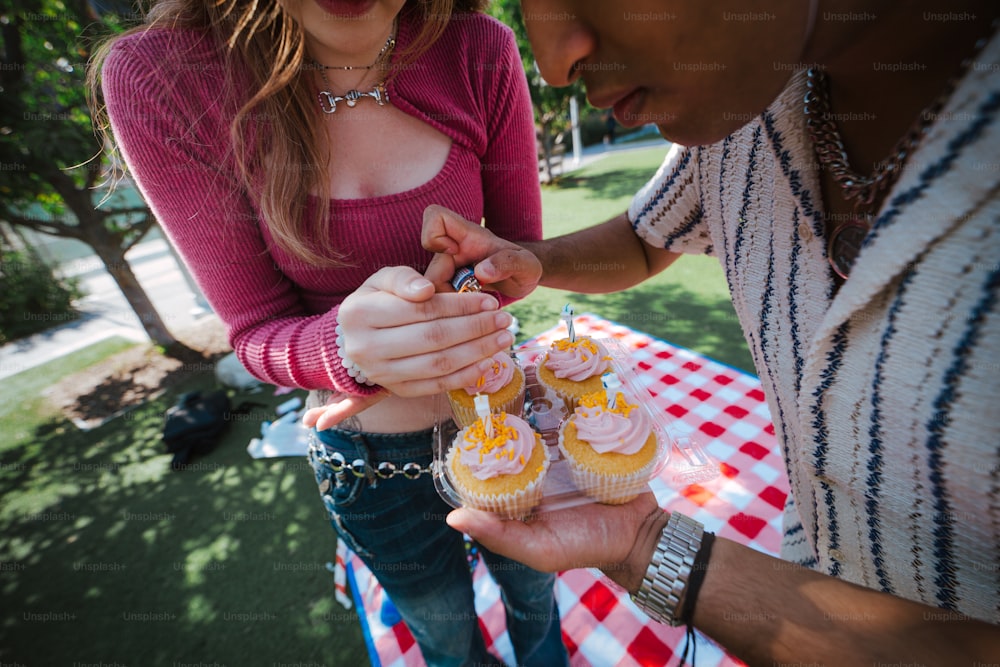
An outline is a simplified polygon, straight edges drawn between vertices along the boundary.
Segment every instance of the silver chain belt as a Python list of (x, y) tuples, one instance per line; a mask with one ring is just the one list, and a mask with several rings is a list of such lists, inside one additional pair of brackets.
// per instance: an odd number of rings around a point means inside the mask
[(382, 480), (387, 480), (400, 475), (412, 480), (418, 479), (421, 475), (433, 473), (432, 466), (423, 466), (415, 462), (408, 462), (400, 465), (387, 461), (381, 461), (373, 468), (361, 457), (348, 462), (341, 452), (326, 453), (325, 449), (319, 442), (317, 437), (312, 432), (309, 439), (309, 446), (318, 461), (330, 467), (334, 473), (344, 473), (349, 472), (358, 478), (371, 478), (375, 476)]

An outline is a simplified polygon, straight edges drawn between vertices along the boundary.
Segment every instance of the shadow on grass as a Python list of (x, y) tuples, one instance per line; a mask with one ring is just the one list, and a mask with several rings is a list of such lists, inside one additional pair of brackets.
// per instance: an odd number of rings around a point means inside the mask
[[(81, 433), (67, 421), (54, 421), (37, 428), (34, 438), (4, 452), (0, 472), (4, 501), (0, 516), (5, 545), (0, 546), (0, 587), (5, 601), (0, 626), (0, 659), (27, 664), (113, 663), (158, 665), (184, 663), (257, 664), (292, 663), (367, 664), (367, 655), (354, 612), (345, 611), (333, 600), (334, 581), (324, 564), (334, 560), (335, 538), (319, 499), (312, 472), (304, 458), (252, 461), (244, 449), (273, 409), (232, 416), (234, 420), (217, 450), (182, 472), (171, 472), (159, 438), (164, 413), (180, 392), (211, 386), (211, 376), (200, 378), (91, 432)], [(276, 403), (284, 399), (252, 395), (249, 400)]]
[(636, 184), (642, 185), (653, 175), (649, 169), (631, 168), (621, 168), (611, 171), (592, 174), (585, 171), (579, 174), (572, 173), (558, 178), (546, 187), (553, 191), (581, 190), (579, 194), (589, 199), (614, 199), (622, 197), (630, 197), (635, 194), (637, 188)]
[[(90, 390), (83, 393), (76, 387), (67, 388), (71, 393), (71, 403), (63, 408), (72, 411), (72, 416), (90, 428), (104, 423), (110, 415), (118, 413), (123, 406), (141, 405), (163, 393), (163, 388), (176, 386), (196, 376), (204, 369), (213, 369), (215, 364), (224, 354), (206, 354), (192, 349), (183, 343), (178, 342), (169, 349), (158, 363), (151, 363), (150, 356), (134, 360), (131, 366), (117, 369)], [(139, 376), (145, 376), (142, 381), (135, 381)]]
[[(731, 301), (726, 298), (710, 299), (673, 284), (659, 285), (645, 283), (621, 292), (595, 295), (563, 292), (561, 296), (563, 301), (571, 302), (578, 313), (589, 312), (667, 341), (675, 345), (691, 349), (705, 356), (753, 374), (756, 372)], [(528, 337), (556, 324), (551, 305), (547, 302), (519, 302), (507, 308), (519, 318), (530, 323), (551, 321), (550, 325), (526, 330)]]

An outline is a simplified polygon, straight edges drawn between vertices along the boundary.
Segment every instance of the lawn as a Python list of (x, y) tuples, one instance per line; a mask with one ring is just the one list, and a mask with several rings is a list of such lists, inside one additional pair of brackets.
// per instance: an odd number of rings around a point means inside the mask
[[(107, 347), (76, 354), (6, 380), (0, 396), (0, 532), (0, 586), (4, 600), (0, 618), (0, 663), (31, 665), (115, 664), (130, 665), (228, 664), (233, 665), (314, 664), (359, 666), (368, 662), (355, 613), (343, 610), (333, 599), (334, 581), (325, 564), (334, 558), (335, 541), (306, 461), (297, 459), (251, 460), (244, 448), (283, 397), (262, 394), (233, 396), (234, 403), (250, 399), (267, 405), (233, 417), (225, 439), (215, 451), (185, 472), (172, 472), (158, 438), (164, 413), (181, 391), (211, 387), (215, 379), (208, 373), (92, 431), (82, 432), (60, 416), (45, 410), (40, 393), (47, 384), (122, 346), (113, 340)], [(579, 295), (543, 289), (512, 307), (526, 336), (555, 325), (564, 302), (644, 331), (745, 369), (751, 363), (727, 298), (719, 264), (709, 258), (686, 258), (663, 275), (619, 295)], [(659, 148), (618, 154), (565, 177), (545, 190), (546, 234), (551, 236), (609, 218), (625, 208), (631, 195), (652, 173), (665, 152)]]
[(215, 380), (208, 374), (86, 434), (55, 415), (35, 425), (32, 437), (6, 442), (0, 458), (0, 515), (3, 610), (0, 614), (0, 663), (40, 665), (112, 664), (133, 665), (226, 664), (364, 664), (367, 655), (354, 613), (343, 610), (333, 599), (334, 578), (325, 565), (334, 558), (335, 538), (328, 525), (307, 462), (297, 459), (251, 460), (244, 448), (284, 397), (245, 395), (234, 397), (268, 404), (245, 415), (233, 414), (228, 433), (218, 449), (183, 472), (172, 472), (159, 440), (163, 414), (180, 391), (211, 387)]
[[(615, 294), (588, 295), (542, 288), (508, 309), (519, 318), (523, 339), (558, 324), (560, 311), (568, 301), (578, 312), (590, 312), (653, 335), (748, 372), (753, 372), (752, 360), (739, 326), (720, 264), (716, 259), (702, 256), (684, 256), (667, 270), (642, 284)], [(543, 190), (544, 231), (546, 237), (553, 237), (612, 218), (626, 210), (632, 195), (655, 171), (666, 152), (666, 147), (616, 153), (579, 171), (572, 172)]]

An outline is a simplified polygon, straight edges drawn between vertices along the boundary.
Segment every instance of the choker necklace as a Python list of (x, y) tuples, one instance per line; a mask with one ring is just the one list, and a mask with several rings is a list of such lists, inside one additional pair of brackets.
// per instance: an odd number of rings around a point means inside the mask
[(391, 33), (382, 48), (377, 55), (375, 60), (369, 65), (365, 66), (357, 66), (353, 65), (345, 66), (328, 66), (320, 64), (317, 60), (313, 60), (314, 65), (321, 70), (343, 70), (347, 71), (356, 70), (369, 70), (374, 68), (381, 63), (386, 56), (395, 46), (397, 23), (394, 21)]
[(830, 233), (827, 248), (827, 258), (835, 274), (841, 279), (846, 279), (866, 237), (873, 223), (873, 206), (878, 196), (896, 181), (907, 159), (914, 151), (928, 129), (937, 118), (957, 85), (992, 35), (977, 40), (972, 56), (963, 60), (959, 72), (949, 80), (941, 94), (919, 114), (910, 128), (899, 140), (888, 157), (878, 163), (870, 177), (859, 173), (851, 168), (836, 122), (830, 111), (829, 82), (825, 72), (815, 68), (807, 69), (807, 92), (804, 98), (804, 112), (816, 155), (821, 168), (828, 169), (849, 202), (854, 202), (854, 213), (845, 221), (839, 221)]
[(338, 102), (345, 102), (349, 108), (355, 107), (358, 101), (366, 97), (370, 97), (380, 106), (384, 106), (389, 100), (384, 78), (375, 84), (370, 91), (364, 92), (355, 89), (351, 89), (343, 95), (337, 95), (329, 91), (331, 86), (326, 74), (326, 69), (345, 70), (370, 70), (383, 64), (392, 52), (396, 43), (397, 22), (394, 21), (392, 30), (384, 45), (371, 65), (363, 66), (326, 66), (313, 59), (312, 63), (319, 71), (327, 90), (319, 92), (318, 96), (321, 110), (327, 114), (336, 113)]

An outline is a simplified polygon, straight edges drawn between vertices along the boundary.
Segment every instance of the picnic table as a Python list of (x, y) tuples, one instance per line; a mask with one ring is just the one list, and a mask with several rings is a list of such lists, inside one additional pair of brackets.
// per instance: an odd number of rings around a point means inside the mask
[[(707, 452), (719, 462), (719, 474), (714, 480), (684, 485), (675, 478), (675, 467), (669, 463), (649, 485), (663, 508), (680, 511), (703, 523), (707, 530), (775, 556), (780, 551), (782, 513), (788, 490), (785, 468), (763, 392), (756, 377), (634, 329), (587, 313), (574, 319), (577, 335), (618, 338), (629, 352), (638, 381), (649, 390), (653, 407), (663, 412), (667, 420), (691, 432)], [(595, 569), (560, 572), (555, 583), (564, 639), (572, 667), (595, 667), (663, 665), (676, 662), (684, 643), (685, 628), (671, 628), (651, 620), (618, 588)], [(338, 544), (337, 565), (338, 597), (357, 606), (373, 666), (414, 667), (425, 664), (404, 622), (388, 626), (381, 621), (382, 591), (372, 573), (342, 544)], [(480, 562), (474, 574), (477, 613), (488, 646), (508, 663), (513, 663), (513, 652), (505, 628), (504, 612), (497, 588)], [(743, 664), (699, 634), (697, 652), (698, 667)], [(565, 329), (553, 328), (524, 345), (546, 344), (565, 335)]]

